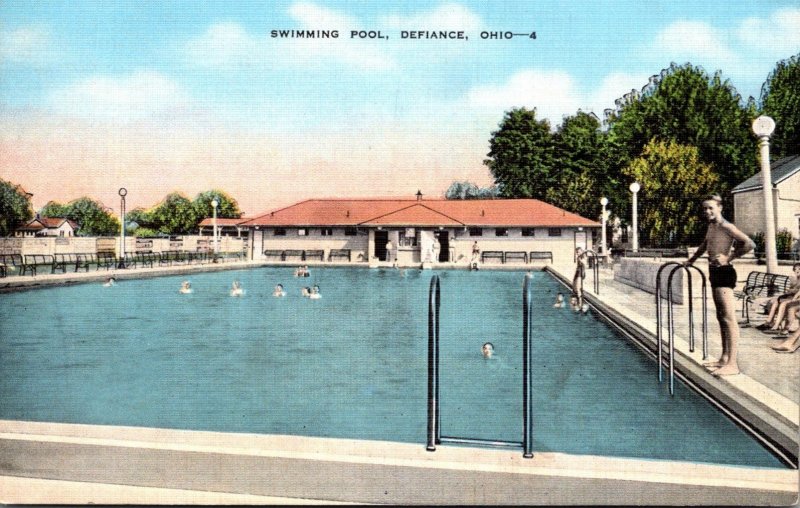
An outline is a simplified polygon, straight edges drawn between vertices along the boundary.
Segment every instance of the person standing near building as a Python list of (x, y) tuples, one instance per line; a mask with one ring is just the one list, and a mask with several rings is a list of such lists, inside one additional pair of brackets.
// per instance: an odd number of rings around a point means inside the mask
[(707, 252), (709, 261), (709, 278), (718, 321), (720, 326), (722, 352), (720, 360), (704, 364), (716, 376), (734, 375), (739, 373), (737, 357), (738, 349), (739, 329), (735, 314), (735, 301), (733, 290), (737, 282), (737, 274), (730, 262), (754, 249), (755, 245), (750, 238), (722, 216), (722, 198), (718, 195), (710, 195), (702, 203), (703, 214), (708, 222), (708, 227), (705, 239), (694, 253), (683, 265), (691, 266), (703, 253)]
[(388, 240), (385, 247), (386, 251), (386, 260), (391, 263), (395, 261), (394, 252), (394, 246), (392, 241)]

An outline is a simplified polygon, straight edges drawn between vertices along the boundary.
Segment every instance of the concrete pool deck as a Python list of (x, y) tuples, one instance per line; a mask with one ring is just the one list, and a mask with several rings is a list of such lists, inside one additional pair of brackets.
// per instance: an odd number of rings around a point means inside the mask
[[(799, 471), (736, 467), (691, 463), (538, 453), (528, 461), (518, 452), (442, 446), (434, 453), (425, 452), (424, 443), (416, 444), (121, 427), (0, 421), (0, 502), (13, 503), (250, 504), (276, 504), (327, 502), (438, 504), (636, 504), (790, 505), (797, 502)], [(797, 453), (799, 355), (779, 355), (768, 348), (772, 338), (753, 329), (742, 329), (741, 375), (716, 379), (699, 366), (699, 352), (690, 354), (685, 339), (685, 306), (676, 306), (676, 344), (680, 358), (678, 369), (740, 406), (744, 415), (766, 421)], [(0, 279), (0, 291), (101, 281), (111, 274), (119, 279), (185, 274), (273, 265), (292, 267), (298, 263), (229, 262), (218, 264), (146, 268)], [(600, 295), (588, 294), (599, 311), (616, 312), (640, 328), (644, 335), (656, 333), (654, 296), (614, 281), (610, 270), (601, 272)], [(718, 331), (711, 302), (709, 306), (709, 335), (711, 356), (719, 351)], [(571, 278), (574, 265), (550, 267), (561, 279)], [(508, 265), (490, 268), (522, 270), (544, 265)], [(368, 267), (344, 262), (324, 265)], [(587, 291), (591, 289), (591, 273), (587, 278)], [(446, 263), (433, 268), (453, 268)]]

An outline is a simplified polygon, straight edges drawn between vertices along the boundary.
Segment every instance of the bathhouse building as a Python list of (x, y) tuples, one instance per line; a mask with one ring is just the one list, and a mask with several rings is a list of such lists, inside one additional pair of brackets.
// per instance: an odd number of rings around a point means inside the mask
[(469, 264), (476, 241), (482, 262), (493, 263), (529, 263), (533, 261), (573, 261), (574, 249), (578, 246), (592, 249), (592, 237), (598, 233), (601, 224), (535, 199), (449, 200), (443, 199), (425, 199), (418, 193), (416, 198), (364, 199), (310, 199), (256, 217), (239, 225), (250, 229), (252, 260), (315, 260), (360, 262), (372, 264), (395, 261), (402, 266), (418, 266), (426, 262), (439, 263)]

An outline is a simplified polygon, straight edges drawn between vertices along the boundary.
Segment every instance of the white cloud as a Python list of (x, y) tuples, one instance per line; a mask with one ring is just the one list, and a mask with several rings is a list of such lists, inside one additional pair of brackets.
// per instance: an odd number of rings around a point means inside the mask
[(800, 48), (800, 9), (794, 8), (785, 8), (773, 12), (767, 19), (761, 18), (749, 18), (744, 20), (736, 30), (736, 34), (742, 43), (760, 50), (766, 50), (787, 57), (797, 52)]
[(46, 62), (49, 58), (52, 48), (50, 31), (45, 27), (37, 25), (31, 25), (18, 28), (12, 31), (0, 33), (0, 63), (9, 62), (20, 64), (37, 65)]
[(231, 22), (222, 22), (211, 25), (204, 34), (189, 41), (186, 45), (186, 51), (190, 61), (200, 66), (217, 68), (236, 67), (254, 63), (265, 56), (264, 46), (266, 41), (250, 35), (241, 25)]
[(64, 114), (90, 117), (100, 119), (111, 119), (127, 121), (173, 113), (177, 110), (183, 110), (188, 104), (188, 98), (177, 82), (155, 71), (141, 70), (126, 76), (114, 77), (98, 75), (87, 78), (54, 92), (51, 96), (50, 101), (52, 108)]
[(648, 77), (643, 75), (637, 75), (625, 73), (612, 73), (605, 77), (598, 88), (592, 91), (587, 95), (586, 104), (581, 108), (585, 111), (592, 111), (602, 120), (604, 111), (606, 109), (615, 107), (615, 101), (633, 90), (641, 93), (641, 89), (648, 83)]
[(695, 21), (678, 21), (667, 26), (656, 35), (652, 48), (660, 53), (665, 53), (674, 59), (681, 58), (696, 58), (707, 59), (711, 62), (722, 64), (736, 61), (736, 56), (729, 46), (728, 36), (723, 32), (703, 22)]
[(476, 32), (482, 29), (483, 23), (480, 17), (467, 8), (457, 3), (444, 3), (434, 9), (409, 16), (390, 15), (382, 18), (382, 24), (390, 28), (401, 30), (459, 30)]

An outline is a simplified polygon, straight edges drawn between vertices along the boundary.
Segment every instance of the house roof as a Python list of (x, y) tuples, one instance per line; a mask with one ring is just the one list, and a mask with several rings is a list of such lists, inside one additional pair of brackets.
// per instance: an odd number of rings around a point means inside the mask
[[(772, 184), (774, 187), (800, 171), (800, 155), (793, 155), (771, 163), (771, 174)], [(762, 172), (760, 171), (749, 178), (732, 189), (732, 193), (736, 193), (762, 189)]]
[[(250, 218), (243, 218), (217, 218), (216, 221), (218, 226), (236, 226), (243, 222), (250, 220)], [(214, 218), (205, 218), (197, 225), (202, 226), (213, 226), (214, 222)]]
[(77, 223), (71, 220), (63, 218), (39, 217), (32, 220), (26, 224), (16, 229), (22, 231), (39, 231), (43, 229), (56, 229), (62, 226), (66, 222), (71, 226), (73, 230), (77, 230), (79, 226)]
[(410, 198), (373, 199), (310, 199), (268, 213), (245, 222), (242, 226), (387, 226), (523, 226), (527, 227), (542, 226), (576, 226), (597, 227), (601, 224), (535, 199), (448, 200), (444, 199), (418, 199)]

